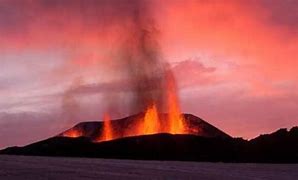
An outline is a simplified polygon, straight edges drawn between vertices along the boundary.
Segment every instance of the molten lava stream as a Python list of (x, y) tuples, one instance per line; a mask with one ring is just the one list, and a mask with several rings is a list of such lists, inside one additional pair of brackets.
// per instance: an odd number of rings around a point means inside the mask
[(113, 130), (112, 128), (110, 116), (107, 114), (105, 114), (103, 120), (103, 128), (101, 134), (101, 135), (98, 139), (97, 141), (106, 141), (111, 140), (115, 138), (113, 135)]

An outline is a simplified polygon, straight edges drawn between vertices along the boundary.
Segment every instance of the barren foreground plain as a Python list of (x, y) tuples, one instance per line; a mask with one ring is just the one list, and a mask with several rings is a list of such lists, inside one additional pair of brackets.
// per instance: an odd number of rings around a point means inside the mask
[(197, 162), (160, 161), (126, 160), (107, 159), (85, 158), (74, 158), (52, 157), (22, 156), (0, 155), (0, 179), (11, 180), (23, 180), (68, 179), (76, 180), (85, 179), (171, 179), (230, 179), (228, 180), (237, 179), (284, 179), (294, 179), (298, 178), (298, 164), (254, 164), (232, 163), (219, 163)]

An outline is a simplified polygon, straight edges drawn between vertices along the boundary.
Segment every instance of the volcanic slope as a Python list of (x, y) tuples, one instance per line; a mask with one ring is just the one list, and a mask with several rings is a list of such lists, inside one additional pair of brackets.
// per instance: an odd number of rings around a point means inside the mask
[[(203, 120), (202, 119), (191, 114), (183, 114), (185, 121), (186, 126), (188, 133), (185, 133), (204, 137), (213, 137), (230, 138), (232, 137), (222, 131)], [(92, 122), (82, 122), (67, 130), (58, 135), (59, 136), (74, 137), (78, 137), (83, 136), (88, 138), (93, 141), (96, 141), (96, 138), (102, 133), (103, 129), (103, 121), (94, 121)], [(138, 123), (138, 121), (145, 115), (141, 113), (139, 114), (120, 119), (111, 121), (111, 125), (114, 132), (116, 132), (118, 137), (126, 137), (125, 131), (129, 131), (134, 128), (134, 125)], [(168, 114), (161, 114), (164, 118)]]
[[(126, 159), (166, 160), (193, 161), (228, 162), (246, 162), (269, 163), (298, 163), (298, 127), (294, 127), (289, 130), (285, 129), (281, 129), (270, 134), (260, 136), (249, 141), (239, 138), (233, 138), (204, 121), (192, 115), (185, 115), (185, 119), (193, 124), (192, 125), (200, 130), (201, 134), (172, 134), (162, 133), (158, 134), (134, 136), (121, 138), (108, 141), (98, 142), (94, 142), (91, 132), (89, 136), (71, 137), (65, 137), (60, 135), (38, 142), (22, 147), (10, 147), (0, 151), (0, 154), (46, 156), (91, 157), (103, 158)], [(93, 131), (94, 135), (97, 128), (100, 128), (102, 124), (99, 122), (85, 122), (79, 124), (74, 127), (89, 132)], [(128, 117), (121, 120), (112, 121), (122, 127), (126, 127), (134, 118)]]

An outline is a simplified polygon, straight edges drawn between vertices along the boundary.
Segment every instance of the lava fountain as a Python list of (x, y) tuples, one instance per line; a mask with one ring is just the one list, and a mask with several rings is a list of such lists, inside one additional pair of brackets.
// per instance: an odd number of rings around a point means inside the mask
[(137, 118), (131, 126), (133, 128), (126, 129), (122, 131), (126, 132), (121, 136), (117, 136), (113, 135), (113, 131), (117, 128), (114, 128), (108, 115), (104, 115), (103, 127), (101, 133), (101, 135), (97, 138), (96, 142), (106, 141), (121, 138), (132, 136), (146, 135), (162, 133), (177, 134), (192, 134), (188, 130), (186, 122), (181, 112), (176, 92), (176, 88), (174, 79), (171, 73), (168, 73), (167, 78), (167, 85), (166, 104), (167, 110), (166, 116), (160, 117), (162, 113), (160, 109), (158, 109), (156, 103), (154, 102), (147, 107), (141, 118)]
[(179, 134), (189, 133), (184, 117), (181, 114), (177, 93), (176, 82), (168, 64), (162, 57), (158, 41), (159, 33), (150, 12), (147, 8), (143, 1), (138, 1), (132, 8), (128, 18), (125, 18), (123, 26), (125, 27), (122, 33), (124, 41), (117, 44), (120, 44), (119, 56), (117, 56), (118, 67), (121, 67), (117, 71), (129, 80), (131, 91), (133, 95), (133, 101), (131, 104), (131, 108), (134, 114), (140, 112), (141, 116), (137, 116), (135, 120), (127, 127), (115, 127), (109, 117), (112, 113), (103, 115), (103, 123), (96, 139), (97, 142), (111, 140), (124, 137), (162, 133)]
[(107, 114), (105, 114), (103, 120), (103, 126), (101, 135), (98, 139), (97, 141), (106, 141), (110, 140), (115, 139), (113, 131), (113, 128), (111, 124), (111, 120), (109, 115)]
[(139, 120), (138, 128), (138, 134), (142, 135), (155, 134), (159, 132), (160, 130), (160, 121), (158, 112), (155, 104), (152, 104), (154, 105), (148, 107), (145, 113), (144, 118)]

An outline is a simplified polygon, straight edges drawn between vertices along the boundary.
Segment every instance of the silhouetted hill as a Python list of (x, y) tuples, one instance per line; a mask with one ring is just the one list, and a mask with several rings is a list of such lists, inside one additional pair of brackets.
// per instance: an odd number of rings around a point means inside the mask
[[(271, 134), (263, 135), (249, 141), (238, 138), (232, 138), (228, 136), (213, 136), (213, 137), (194, 135), (182, 135), (160, 134), (149, 135), (129, 137), (98, 143), (94, 143), (91, 137), (70, 138), (58, 136), (22, 147), (11, 147), (0, 151), (0, 154), (31, 155), (46, 156), (62, 156), (85, 157), (111, 158), (124, 159), (139, 159), (162, 160), (202, 161), (223, 162), (242, 162), (275, 163), (298, 163), (298, 127), (294, 127), (289, 132), (285, 129), (281, 129)], [(76, 125), (80, 127), (88, 125), (90, 123), (85, 123)]]
[(250, 140), (248, 144), (245, 149), (246, 153), (246, 155), (251, 161), (258, 162), (298, 162), (298, 127), (294, 127), (289, 131), (286, 129), (281, 129), (273, 133), (264, 135), (260, 135), (260, 136), (254, 139)]
[[(208, 123), (200, 118), (190, 114), (183, 114), (185, 119), (185, 122), (187, 126), (188, 130), (191, 134), (206, 137), (217, 137), (230, 138), (232, 137), (217, 128)], [(102, 131), (103, 123), (102, 121), (95, 121), (91, 122), (82, 122), (67, 130), (58, 135), (59, 136), (63, 136), (63, 134), (68, 134), (68, 132), (72, 131), (76, 131), (81, 132), (84, 136), (89, 138), (94, 141)], [(120, 136), (124, 136), (124, 130), (128, 129), (132, 129), (131, 128), (132, 125), (137, 124), (136, 120), (137, 121), (145, 115), (141, 113), (139, 114), (120, 119), (111, 121), (113, 128), (117, 133)], [(160, 114), (161, 118), (167, 116), (167, 114)]]
[(113, 158), (138, 159), (174, 160), (203, 161), (230, 161), (236, 158), (236, 148), (230, 148), (234, 146), (234, 139), (213, 138), (209, 138), (192, 135), (154, 134), (156, 135), (152, 135), (129, 137), (105, 142), (97, 143), (93, 143), (89, 138), (83, 137), (75, 138), (59, 137), (55, 137), (42, 141), (23, 147), (14, 147), (3, 150), (0, 153), (7, 154), (29, 155), (48, 156), (65, 156), (88, 157)]

